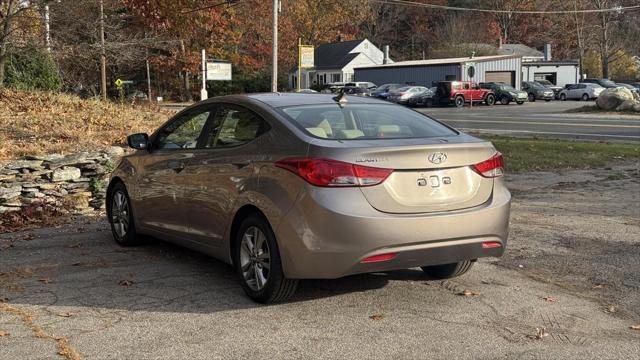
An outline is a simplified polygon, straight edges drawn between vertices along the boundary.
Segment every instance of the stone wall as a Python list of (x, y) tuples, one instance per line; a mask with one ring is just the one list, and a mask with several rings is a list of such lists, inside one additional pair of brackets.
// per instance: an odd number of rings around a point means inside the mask
[(97, 210), (104, 209), (104, 197), (109, 175), (117, 161), (125, 152), (123, 148), (117, 147), (112, 147), (107, 150), (98, 152), (86, 152), (64, 155), (29, 156), (19, 160), (8, 160), (0, 161), (0, 213), (15, 211), (20, 211), (26, 207), (40, 208), (46, 206), (75, 213), (85, 213)]

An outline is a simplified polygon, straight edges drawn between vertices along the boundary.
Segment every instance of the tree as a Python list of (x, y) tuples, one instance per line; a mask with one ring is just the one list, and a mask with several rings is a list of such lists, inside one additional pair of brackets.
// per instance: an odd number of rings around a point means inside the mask
[(39, 26), (39, 18), (35, 2), (18, 0), (0, 0), (0, 88), (4, 87), (6, 61), (12, 50), (21, 45), (28, 43), (28, 39), (30, 31)]

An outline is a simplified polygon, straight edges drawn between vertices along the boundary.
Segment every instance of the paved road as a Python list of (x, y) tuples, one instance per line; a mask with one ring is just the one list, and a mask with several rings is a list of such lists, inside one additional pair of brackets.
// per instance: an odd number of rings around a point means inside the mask
[(459, 129), (465, 131), (496, 134), (512, 136), (564, 138), (639, 143), (640, 139), (640, 115), (623, 115), (571, 113), (564, 113), (565, 110), (579, 107), (589, 104), (593, 106), (594, 102), (562, 101), (543, 102), (539, 101), (533, 103), (488, 106), (477, 106), (471, 109), (467, 107), (462, 109), (458, 109), (454, 107), (440, 108), (424, 108), (418, 110)]
[[(270, 306), (257, 305), (245, 298), (230, 267), (197, 253), (160, 242), (129, 248), (115, 246), (104, 220), (83, 219), (60, 227), (0, 235), (0, 340), (0, 359), (57, 359), (56, 353), (77, 354), (84, 359), (527, 359), (640, 359), (640, 332), (629, 327), (640, 324), (640, 252), (640, 207), (640, 175), (635, 165), (607, 170), (513, 175), (507, 179), (514, 194), (509, 245), (505, 258), (480, 260), (468, 275), (448, 281), (428, 281), (419, 269), (353, 276), (339, 280), (304, 281), (292, 302)], [(463, 296), (464, 290), (472, 291), (477, 295)]]

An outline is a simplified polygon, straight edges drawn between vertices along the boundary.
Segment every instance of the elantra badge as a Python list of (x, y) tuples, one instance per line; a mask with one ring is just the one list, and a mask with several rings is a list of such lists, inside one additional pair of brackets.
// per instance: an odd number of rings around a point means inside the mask
[(429, 161), (434, 164), (440, 164), (445, 162), (447, 158), (446, 154), (441, 152), (437, 152), (429, 155), (428, 158)]

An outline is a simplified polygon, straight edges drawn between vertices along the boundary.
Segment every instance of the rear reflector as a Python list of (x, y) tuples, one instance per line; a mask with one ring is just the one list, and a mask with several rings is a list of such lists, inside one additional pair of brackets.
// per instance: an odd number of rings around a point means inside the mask
[(498, 177), (504, 175), (504, 160), (502, 155), (500, 152), (496, 152), (491, 158), (480, 163), (473, 165), (473, 169), (483, 177), (491, 178)]
[(502, 246), (503, 245), (499, 242), (495, 241), (491, 241), (487, 242), (483, 242), (482, 244), (482, 248), (485, 249), (498, 248)]
[(361, 263), (368, 263), (386, 261), (393, 259), (396, 255), (396, 253), (384, 253), (386, 254), (373, 255), (375, 256), (368, 257), (362, 260)]
[(324, 187), (360, 187), (377, 185), (383, 182), (393, 171), (392, 169), (377, 168), (358, 165), (340, 161), (327, 159), (303, 158), (288, 158), (275, 162), (276, 166), (290, 171), (296, 174), (312, 185)]

